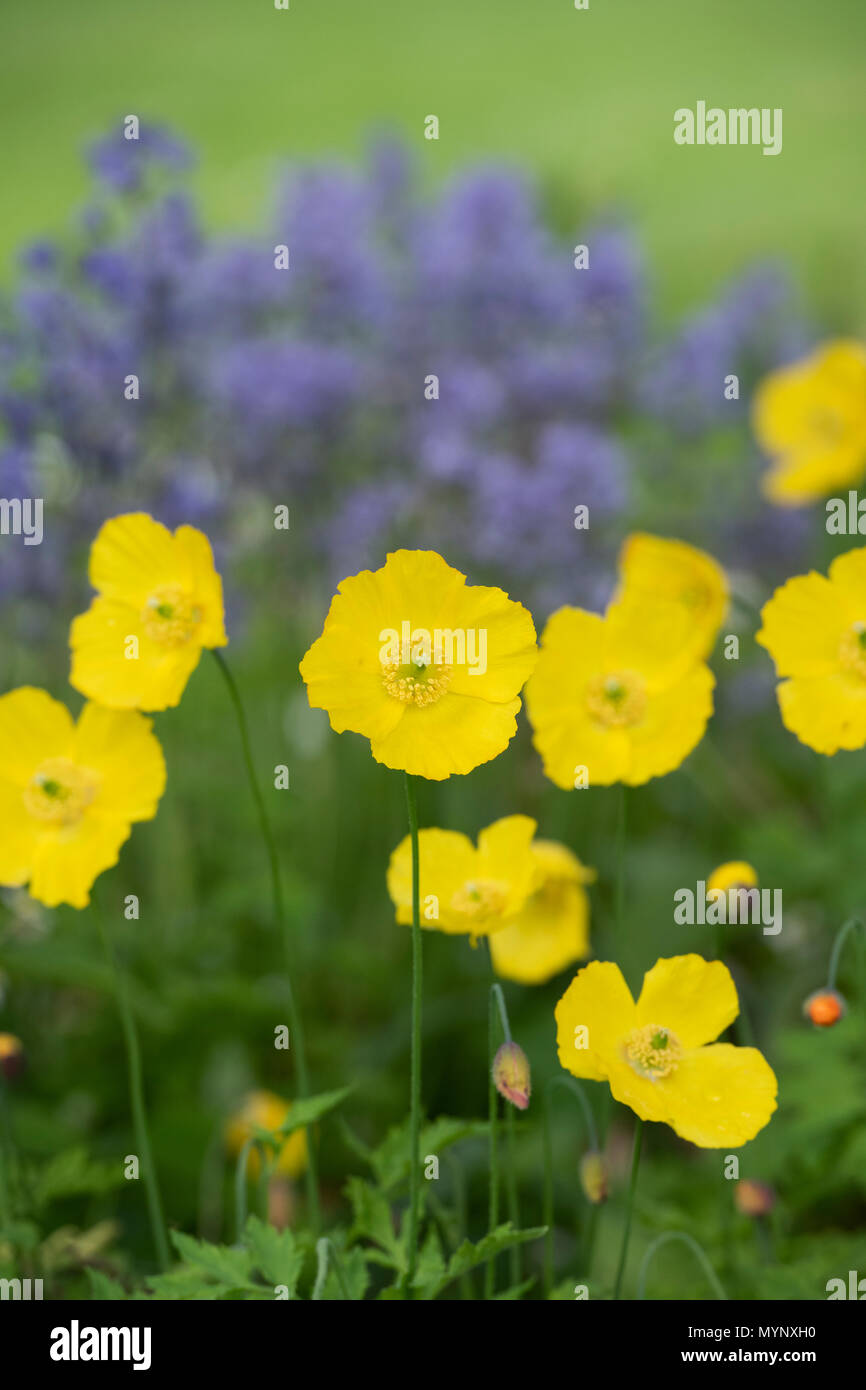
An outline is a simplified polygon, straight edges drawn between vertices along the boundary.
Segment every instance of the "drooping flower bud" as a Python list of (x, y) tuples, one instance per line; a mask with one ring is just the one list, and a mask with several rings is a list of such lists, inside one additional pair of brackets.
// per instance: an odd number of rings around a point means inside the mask
[(526, 1110), (529, 1104), (531, 1089), (531, 1079), (529, 1061), (522, 1049), (514, 1041), (502, 1043), (493, 1059), (492, 1078), (497, 1091), (520, 1110)]
[(589, 1150), (581, 1160), (579, 1168), (580, 1181), (585, 1195), (590, 1203), (597, 1205), (607, 1200), (608, 1192), (608, 1177), (606, 1164), (603, 1155), (595, 1150)]
[(11, 1081), (18, 1077), (25, 1067), (25, 1055), (23, 1045), (16, 1036), (8, 1033), (0, 1033), (0, 1070), (7, 1081)]
[(817, 1027), (825, 1028), (834, 1026), (845, 1015), (847, 1008), (844, 998), (835, 990), (825, 987), (814, 992), (807, 998), (803, 1006), (804, 1015)]
[(768, 1215), (775, 1204), (775, 1191), (769, 1184), (753, 1179), (743, 1179), (737, 1183), (734, 1192), (734, 1201), (739, 1212), (744, 1215), (756, 1218)]

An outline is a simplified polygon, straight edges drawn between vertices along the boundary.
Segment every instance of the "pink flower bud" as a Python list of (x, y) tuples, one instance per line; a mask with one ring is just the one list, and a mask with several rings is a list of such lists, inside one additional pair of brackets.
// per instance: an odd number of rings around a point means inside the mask
[(493, 1061), (492, 1076), (497, 1092), (521, 1110), (528, 1108), (531, 1091), (531, 1079), (529, 1062), (523, 1051), (514, 1041), (503, 1043), (498, 1050)]

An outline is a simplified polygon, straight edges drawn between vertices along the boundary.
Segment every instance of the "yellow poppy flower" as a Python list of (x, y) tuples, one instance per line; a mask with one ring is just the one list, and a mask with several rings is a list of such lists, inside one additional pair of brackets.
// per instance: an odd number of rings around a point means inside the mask
[(712, 711), (713, 674), (706, 664), (694, 661), (688, 654), (688, 618), (682, 605), (640, 604), (635, 599), (627, 605), (614, 605), (605, 617), (567, 606), (552, 614), (544, 630), (538, 664), (524, 692), (535, 745), (542, 758), (546, 775), (565, 790), (581, 785), (640, 784), (676, 769), (702, 738)]
[[(279, 1129), (291, 1112), (291, 1104), (272, 1092), (262, 1090), (248, 1093), (224, 1130), (226, 1146), (230, 1154), (237, 1158), (255, 1127), (272, 1132)], [(296, 1179), (303, 1175), (307, 1167), (308, 1155), (306, 1129), (299, 1129), (290, 1134), (280, 1150), (273, 1171)], [(257, 1179), (261, 1166), (258, 1149), (254, 1145), (248, 1153), (246, 1172), (251, 1181)]]
[(515, 733), (520, 691), (537, 658), (535, 630), (530, 613), (498, 588), (471, 586), (435, 552), (402, 550), (388, 555), (384, 568), (345, 578), (332, 602), (321, 636), (307, 652), (300, 666), (311, 707), (326, 709), (335, 732), (352, 731), (369, 738), (373, 757), (386, 766), (434, 780), (468, 772), (502, 752)]
[(642, 533), (629, 535), (622, 548), (619, 563), (619, 584), (613, 602), (623, 608), (633, 604), (644, 610), (652, 603), (671, 603), (681, 609), (685, 619), (683, 641), (690, 658), (704, 660), (711, 651), (727, 611), (728, 587), (725, 572), (710, 555), (686, 543)]
[(761, 384), (754, 399), (753, 424), (758, 442), (774, 461), (764, 480), (764, 492), (771, 501), (784, 505), (804, 505), (839, 487), (855, 486), (866, 473), (866, 347), (853, 340), (837, 340), (827, 343), (805, 359), (771, 374)]
[(782, 682), (776, 689), (783, 724), (803, 743), (822, 754), (861, 748), (866, 744), (866, 547), (837, 556), (830, 566), (828, 578), (815, 572), (792, 578), (778, 589), (762, 609), (763, 625), (755, 639), (770, 652)]
[(517, 914), (490, 938), (490, 948), (494, 969), (499, 976), (523, 984), (541, 984), (589, 953), (589, 901), (584, 885), (595, 880), (595, 872), (584, 867), (579, 859), (566, 847), (557, 843), (540, 840), (530, 846), (539, 871), (538, 886)]
[(209, 540), (192, 526), (182, 526), (173, 533), (145, 513), (131, 513), (105, 522), (90, 549), (89, 581), (98, 592), (88, 611), (73, 621), (70, 638), (72, 650), (71, 684), (91, 699), (112, 708), (160, 710), (176, 706), (204, 648), (224, 647), (226, 641), (221, 579), (215, 569)]
[[(498, 820), (479, 834), (477, 847), (462, 833), (434, 828), (419, 831), (419, 862), (421, 926), (451, 934), (468, 933), (474, 938), (500, 930), (507, 919), (518, 913), (537, 884), (539, 871), (531, 846), (537, 823), (525, 816), (515, 815)], [(387, 890), (397, 909), (396, 920), (404, 924), (412, 923), (412, 858), (411, 839), (408, 835), (392, 853), (387, 872)]]
[(738, 1147), (753, 1138), (768, 1122), (776, 1107), (777, 1082), (772, 1070), (758, 1049), (712, 1042), (739, 1014), (737, 993), (728, 968), (719, 961), (708, 962), (696, 954), (658, 960), (645, 976), (640, 996), (635, 1003), (617, 964), (594, 961), (579, 971), (555, 1009), (559, 1063), (578, 1078), (608, 1081), (614, 1098), (629, 1107), (642, 1119), (669, 1124), (679, 1136), (702, 1148)]
[(29, 887), (30, 895), (50, 908), (65, 903), (80, 909), (88, 905), (90, 889), (98, 875), (115, 864), (133, 823), (154, 817), (166, 780), (165, 762), (150, 720), (133, 711), (114, 711), (86, 703), (76, 725), (66, 708), (43, 691), (24, 686), (0, 698), (0, 885)]
[(750, 889), (758, 886), (758, 876), (756, 870), (751, 865), (744, 861), (728, 861), (718, 866), (710, 875), (706, 883), (706, 888), (708, 893), (714, 890), (720, 890), (726, 893), (731, 889)]

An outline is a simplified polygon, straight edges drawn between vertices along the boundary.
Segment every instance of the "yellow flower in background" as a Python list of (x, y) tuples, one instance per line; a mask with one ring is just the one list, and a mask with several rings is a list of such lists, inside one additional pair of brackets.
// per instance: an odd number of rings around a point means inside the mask
[(763, 625), (755, 639), (769, 651), (782, 682), (776, 689), (783, 724), (803, 743), (822, 754), (861, 748), (866, 744), (866, 547), (840, 554), (831, 564), (828, 578), (815, 572), (792, 578), (778, 589), (762, 609)]
[(738, 1147), (753, 1138), (768, 1122), (776, 1107), (777, 1083), (772, 1070), (758, 1049), (713, 1042), (732, 1022), (740, 1010), (735, 986), (726, 965), (692, 954), (658, 961), (644, 978), (640, 997), (635, 1002), (617, 965), (593, 961), (579, 972), (555, 1008), (560, 1065), (579, 1078), (608, 1081), (614, 1098), (632, 1109), (641, 1119), (668, 1124), (679, 1136), (702, 1148)]
[[(467, 933), (473, 938), (500, 931), (507, 919), (519, 912), (538, 883), (539, 867), (531, 846), (537, 823), (525, 816), (515, 815), (498, 820), (479, 834), (477, 849), (465, 834), (430, 827), (419, 832), (419, 859), (421, 926), (451, 934)], [(408, 835), (392, 853), (387, 872), (387, 890), (397, 909), (396, 920), (404, 925), (412, 923), (412, 864), (411, 839)]]
[(764, 479), (764, 492), (770, 500), (782, 505), (805, 505), (837, 488), (859, 484), (866, 472), (866, 347), (855, 340), (831, 340), (805, 359), (770, 374), (759, 386), (753, 405), (753, 426), (759, 444), (774, 462)]
[(606, 618), (577, 608), (563, 607), (551, 616), (542, 635), (539, 661), (524, 693), (535, 745), (542, 758), (546, 775), (561, 788), (622, 782), (635, 786), (676, 769), (701, 740), (713, 709), (714, 676), (707, 665), (693, 659), (690, 619), (683, 605), (631, 601), (626, 605), (613, 605)]
[(701, 661), (709, 655), (726, 614), (728, 603), (728, 586), (725, 572), (713, 558), (701, 550), (681, 541), (662, 538), (643, 533), (629, 535), (622, 548), (619, 563), (619, 585), (612, 603), (625, 608), (633, 605), (642, 611), (652, 602), (674, 604), (685, 615), (684, 640), (689, 657)]
[(494, 969), (500, 977), (524, 984), (541, 984), (589, 953), (589, 901), (585, 886), (596, 878), (594, 870), (588, 869), (565, 845), (539, 839), (530, 846), (539, 872), (538, 885), (518, 913), (490, 937), (490, 949)]
[(191, 526), (182, 526), (173, 533), (145, 513), (131, 513), (105, 522), (90, 551), (89, 578), (98, 593), (87, 612), (73, 620), (70, 639), (72, 649), (71, 684), (91, 699), (109, 707), (153, 711), (176, 706), (204, 648), (226, 646), (222, 586), (207, 537)]
[(726, 893), (731, 889), (750, 889), (758, 886), (758, 876), (754, 867), (744, 861), (728, 861), (718, 866), (710, 875), (706, 883), (706, 888), (708, 893), (714, 890), (719, 890)]
[(385, 567), (346, 578), (338, 587), (321, 635), (305, 655), (300, 667), (311, 707), (326, 709), (335, 732), (353, 731), (369, 738), (373, 757), (386, 766), (434, 780), (468, 772), (502, 752), (515, 733), (520, 691), (537, 660), (536, 632), (529, 612), (498, 588), (471, 586), (435, 552), (402, 550), (388, 555)]
[[(232, 1156), (237, 1157), (256, 1128), (274, 1132), (283, 1125), (291, 1112), (291, 1104), (272, 1092), (262, 1090), (248, 1093), (224, 1130), (226, 1146)], [(273, 1171), (295, 1179), (303, 1175), (307, 1167), (308, 1155), (306, 1129), (299, 1129), (290, 1134), (281, 1147)], [(248, 1154), (246, 1172), (251, 1181), (258, 1178), (261, 1167), (259, 1152), (254, 1145)]]
[(0, 698), (0, 885), (29, 887), (30, 895), (50, 908), (65, 903), (80, 909), (88, 905), (90, 889), (98, 875), (115, 864), (133, 823), (154, 817), (166, 780), (165, 762), (150, 721), (135, 711), (114, 711), (87, 703), (75, 725), (66, 707), (41, 690), (24, 686)]

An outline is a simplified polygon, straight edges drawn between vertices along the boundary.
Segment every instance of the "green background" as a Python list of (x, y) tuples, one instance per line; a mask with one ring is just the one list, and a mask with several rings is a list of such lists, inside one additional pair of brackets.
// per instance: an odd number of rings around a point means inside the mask
[[(275, 11), (271, 0), (158, 0), (120, 6), (115, 1), (5, 0), (0, 10), (0, 198), (0, 267), (8, 280), (13, 250), (39, 228), (59, 232), (86, 188), (79, 152), (85, 141), (128, 112), (171, 123), (190, 140), (202, 158), (198, 178), (204, 206), (216, 226), (245, 226), (264, 215), (275, 165), (284, 157), (324, 152), (356, 157), (369, 130), (384, 123), (407, 134), (433, 180), (469, 160), (492, 157), (517, 160), (538, 174), (565, 229), (583, 209), (621, 208), (635, 219), (649, 252), (661, 303), (672, 310), (703, 302), (733, 270), (764, 254), (786, 256), (798, 267), (810, 303), (840, 329), (861, 327), (866, 291), (861, 251), (866, 223), (863, 146), (866, 129), (866, 9), (861, 0), (727, 0), (591, 0), (588, 11), (575, 11), (570, 0), (374, 0), (292, 0), (289, 12)], [(723, 106), (783, 107), (785, 148), (777, 158), (764, 157), (759, 147), (679, 148), (672, 140), (674, 109), (700, 100)], [(423, 141), (423, 118), (433, 112), (441, 119), (439, 144)]]

